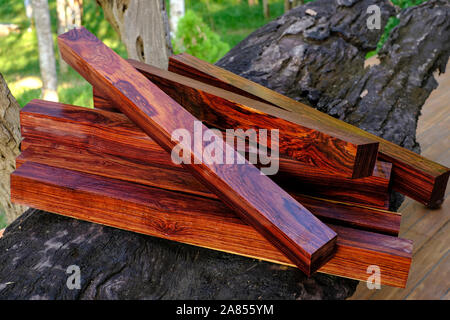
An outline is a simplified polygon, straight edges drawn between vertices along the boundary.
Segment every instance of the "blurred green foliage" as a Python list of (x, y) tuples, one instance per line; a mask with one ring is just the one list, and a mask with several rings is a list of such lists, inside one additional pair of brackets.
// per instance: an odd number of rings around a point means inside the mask
[(176, 37), (172, 39), (174, 51), (177, 54), (181, 52), (187, 52), (203, 60), (213, 63), (225, 54), (230, 49), (229, 45), (221, 40), (218, 34), (214, 32), (204, 23), (202, 19), (191, 10), (188, 10), (180, 20), (177, 28)]
[[(0, 23), (14, 23), (20, 27), (20, 32), (16, 33), (12, 32), (8, 36), (0, 37), (0, 71), (5, 78), (13, 94), (21, 106), (36, 98), (41, 97), (40, 83), (39, 59), (36, 33), (25, 13), (24, 1), (18, 0), (0, 0)], [(86, 28), (94, 33), (103, 41), (121, 55), (126, 57), (126, 51), (119, 38), (115, 32), (104, 18), (102, 9), (93, 1), (87, 0), (84, 4), (84, 10), (83, 23)], [(60, 101), (71, 104), (92, 107), (92, 93), (91, 86), (70, 67), (69, 72), (62, 74), (58, 71), (58, 93)], [(56, 0), (49, 0), (52, 28), (55, 41), (55, 53), (57, 57), (57, 67), (59, 71), (59, 51), (56, 44), (56, 30), (57, 26), (56, 15)]]

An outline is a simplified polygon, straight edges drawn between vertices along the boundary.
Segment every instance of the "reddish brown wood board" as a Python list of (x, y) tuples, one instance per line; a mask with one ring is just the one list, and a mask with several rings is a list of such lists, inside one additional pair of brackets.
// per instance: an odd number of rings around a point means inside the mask
[[(292, 262), (253, 228), (245, 223), (225, 205), (216, 200), (159, 189), (133, 183), (27, 162), (11, 175), (11, 194), (13, 202), (76, 218), (149, 235), (236, 254), (292, 266)], [(405, 287), (411, 262), (412, 244), (410, 240), (328, 224), (338, 234), (337, 249), (334, 256), (318, 270), (320, 272), (367, 281), (370, 275), (367, 271), (369, 265), (377, 265), (381, 270), (381, 284), (401, 287)]]
[[(197, 178), (280, 250), (306, 274), (310, 275), (329, 259), (335, 250), (336, 233), (325, 225), (294, 199), (244, 158), (215, 134), (211, 140), (193, 143), (172, 135), (177, 130), (183, 130), (193, 137), (199, 134), (203, 136), (207, 134), (209, 129), (201, 123), (198, 126), (200, 132), (195, 132), (197, 119), (137, 71), (126, 61), (105, 45), (84, 27), (73, 29), (57, 37), (62, 58), (95, 87), (103, 90), (108, 97), (117, 102), (121, 111), (164, 149), (170, 153), (178, 144), (190, 149), (187, 155), (192, 162), (184, 165)], [(224, 155), (219, 162), (204, 152), (214, 140), (214, 154)], [(224, 164), (225, 154), (241, 160), (242, 164)]]
[[(84, 149), (52, 143), (52, 146), (29, 145), (16, 160), (16, 168), (27, 161), (75, 171), (83, 172), (97, 175), (141, 184), (168, 190), (206, 197), (218, 200), (217, 196), (211, 192), (201, 184), (187, 171), (174, 168), (166, 168), (145, 163), (140, 163), (121, 156), (115, 156)], [(391, 235), (397, 236), (400, 228), (401, 215), (393, 212), (365, 207), (306, 196), (296, 192), (288, 192), (292, 197), (303, 204), (307, 209), (322, 221)]]
[[(376, 162), (372, 175), (369, 180), (376, 180), (382, 184), (376, 191), (372, 182), (360, 178), (358, 182), (361, 187), (352, 189), (346, 188), (346, 183), (342, 184), (342, 180), (346, 180), (346, 175), (335, 171), (323, 164), (318, 166), (311, 165), (312, 159), (308, 156), (303, 158), (304, 162), (295, 160), (288, 155), (280, 155), (280, 174), (289, 178), (297, 178), (293, 182), (302, 192), (312, 194), (322, 194), (325, 187), (331, 199), (340, 200), (369, 205), (373, 207), (385, 209), (389, 208), (390, 193), (389, 188), (390, 175), (392, 164), (380, 161)], [(222, 126), (223, 133), (226, 127), (220, 123), (227, 124), (235, 129), (250, 129), (254, 122), (244, 113), (238, 114), (232, 119), (225, 119), (233, 113), (233, 109), (227, 108), (210, 113), (207, 108), (216, 108), (219, 104), (220, 97), (206, 98), (210, 94), (178, 84), (166, 78), (173, 78), (167, 72), (129, 59), (134, 67), (145, 75), (163, 90), (183, 105), (198, 118), (216, 128)], [(119, 112), (118, 107), (114, 106), (113, 102), (108, 103), (108, 98), (93, 89), (94, 107), (99, 109)], [(307, 185), (300, 182), (309, 182), (314, 177), (319, 178), (319, 182)], [(370, 186), (372, 190), (364, 193), (366, 186)], [(312, 154), (308, 151), (303, 152), (298, 151), (303, 154)], [(317, 184), (322, 186), (318, 189), (313, 187)], [(305, 181), (304, 176), (310, 177), (309, 181)], [(307, 145), (312, 146), (314, 142), (309, 141)], [(258, 117), (262, 113), (257, 113), (253, 116)], [(206, 102), (207, 106), (199, 107)], [(164, 80), (158, 75), (164, 75)], [(245, 112), (249, 111), (249, 108), (245, 108)], [(327, 179), (326, 185), (322, 182)], [(276, 182), (281, 182), (274, 177)], [(265, 127), (269, 128), (273, 123)], [(261, 103), (256, 101), (252, 103)], [(183, 90), (186, 94), (182, 94)]]
[(252, 98), (276, 106), (285, 110), (291, 111), (301, 118), (308, 118), (312, 121), (326, 123), (347, 132), (379, 142), (379, 159), (393, 164), (392, 173), (392, 185), (393, 189), (430, 207), (439, 207), (443, 201), (450, 172), (450, 169), (370, 133), (332, 117), (317, 110), (230, 72), (184, 53), (179, 55), (171, 56), (169, 60), (169, 70), (178, 74)]
[[(293, 117), (291, 112), (281, 110), (271, 105), (247, 98), (195, 80), (133, 60), (128, 60), (130, 64), (197, 118), (204, 122), (207, 126), (223, 130), (232, 129), (241, 129), (245, 131), (251, 129), (259, 130), (264, 129), (268, 130), (277, 129), (279, 133), (279, 141), (274, 143), (269, 140), (264, 144), (269, 147), (278, 149), (280, 154), (294, 159), (307, 165), (312, 166), (350, 178), (360, 178), (372, 175), (377, 156), (378, 142), (349, 135), (345, 135), (334, 128), (317, 122), (311, 123), (305, 118)], [(95, 106), (103, 108), (112, 108), (106, 103), (107, 99), (103, 93), (94, 91)]]
[[(125, 156), (130, 159), (155, 165), (175, 167), (181, 169), (180, 165), (174, 164), (171, 160), (169, 154), (138, 128), (123, 114), (62, 104), (40, 100), (33, 100), (22, 109), (20, 114), (21, 122), (22, 136), (32, 143), (47, 145), (51, 140), (59, 144), (72, 145), (78, 148), (86, 148), (121, 157)], [(319, 197), (384, 209), (388, 207), (390, 164), (378, 162), (373, 177), (357, 179), (350, 179), (305, 166), (291, 159), (280, 158), (280, 171), (278, 175), (270, 177), (286, 190), (291, 190)], [(25, 140), (22, 144), (22, 149), (27, 144)]]

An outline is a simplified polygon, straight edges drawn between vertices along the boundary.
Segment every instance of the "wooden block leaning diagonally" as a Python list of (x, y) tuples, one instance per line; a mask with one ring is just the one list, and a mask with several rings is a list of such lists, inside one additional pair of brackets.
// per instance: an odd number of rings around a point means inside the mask
[[(95, 87), (104, 91), (109, 98), (120, 102), (120, 110), (163, 148), (169, 152), (180, 143), (185, 150), (189, 150), (188, 158), (192, 163), (184, 165), (203, 183), (281, 251), (304, 272), (309, 276), (331, 257), (335, 250), (336, 233), (324, 224), (265, 175), (247, 161), (221, 138), (212, 132), (211, 141), (204, 141), (193, 143), (186, 138), (172, 139), (172, 134), (178, 129), (191, 136), (208, 134), (208, 129), (193, 116), (151, 82), (138, 72), (127, 62), (105, 45), (83, 27), (73, 29), (57, 38), (62, 58)], [(221, 161), (212, 161), (213, 157), (205, 157), (203, 150), (214, 140), (215, 153), (223, 156)], [(226, 154), (241, 160), (242, 164), (222, 164)]]
[[(294, 266), (291, 261), (252, 227), (247, 224), (225, 205), (216, 200), (154, 188), (144, 185), (28, 162), (24, 162), (11, 176), (11, 196), (13, 201), (39, 209), (114, 227), (185, 243), (287, 265)], [(336, 254), (320, 268), (319, 272), (365, 281), (369, 280), (368, 267), (374, 264), (380, 268), (382, 285), (405, 287), (411, 263), (412, 244), (410, 240), (328, 224), (338, 234)], [(90, 207), (85, 205), (91, 203)]]
[[(342, 157), (338, 156), (341, 151), (328, 152), (334, 148), (324, 139), (314, 139), (314, 135), (309, 135), (309, 129), (300, 134), (292, 113), (278, 111), (278, 115), (295, 122), (290, 122), (280, 118), (274, 118), (265, 113), (259, 111), (255, 113), (254, 109), (245, 107), (243, 103), (254, 106), (259, 105), (259, 110), (274, 111), (275, 107), (209, 86), (199, 84), (194, 80), (174, 75), (169, 72), (132, 60), (128, 60), (136, 69), (142, 73), (160, 88), (185, 107), (200, 120), (216, 128), (221, 128), (224, 132), (227, 125), (233, 130), (241, 129), (246, 130), (256, 128), (280, 128), (280, 145), (286, 143), (284, 153), (280, 155), (279, 164), (279, 173), (288, 174), (292, 182), (296, 184), (296, 188), (303, 188), (303, 192), (322, 193), (328, 189), (334, 194), (330, 197), (340, 201), (342, 197), (346, 201), (365, 204), (378, 208), (389, 209), (389, 187), (391, 164), (381, 161), (376, 161), (374, 170), (368, 179), (361, 178), (353, 183), (347, 180), (353, 179), (352, 172), (345, 172), (342, 166), (336, 165)], [(114, 101), (109, 102), (106, 96), (94, 88), (93, 93), (94, 107), (98, 109), (120, 112)], [(313, 176), (320, 177), (321, 190), (314, 189), (310, 182)], [(349, 189), (344, 186), (350, 184), (359, 184), (358, 188)], [(341, 144), (337, 141), (330, 144), (336, 147)], [(322, 152), (318, 149), (317, 144), (323, 144)], [(329, 159), (318, 160), (322, 154)], [(373, 185), (379, 185), (379, 190), (372, 189)], [(290, 155), (297, 154), (296, 160)], [(309, 180), (305, 180), (305, 176), (309, 176)], [(340, 172), (335, 171), (341, 166)], [(348, 183), (341, 184), (342, 180)], [(330, 182), (325, 185), (323, 181)], [(339, 180), (339, 184), (333, 183)], [(381, 179), (376, 179), (382, 175)]]
[[(40, 100), (32, 100), (20, 112), (22, 136), (27, 139), (22, 142), (22, 149), (27, 146), (27, 141), (47, 140), (43, 142), (54, 141), (59, 144), (71, 145), (80, 148), (87, 148), (119, 157), (125, 155), (129, 158), (141, 163), (145, 162), (166, 167), (175, 167), (181, 169), (181, 166), (171, 161), (170, 155), (133, 123), (122, 113), (87, 108)], [(280, 158), (280, 169), (277, 175), (268, 176), (286, 190), (292, 190), (318, 197), (383, 209), (387, 209), (389, 202), (389, 190), (390, 164), (378, 162), (373, 176), (365, 178), (355, 179), (347, 178), (312, 167), (309, 167), (291, 159)]]
[[(279, 129), (279, 141), (273, 146), (278, 149), (280, 154), (290, 157), (309, 166), (319, 167), (324, 170), (350, 178), (360, 178), (370, 176), (373, 171), (378, 149), (378, 143), (372, 140), (341, 132), (332, 126), (304, 118), (296, 117), (290, 112), (281, 110), (269, 104), (263, 103), (192, 79), (133, 60), (128, 60), (130, 64), (197, 118), (210, 127), (221, 129), (241, 129), (245, 131), (249, 129)], [(103, 108), (108, 107), (102, 93), (94, 91), (95, 104)], [(273, 147), (270, 141), (264, 142), (268, 147)]]
[[(16, 160), (16, 168), (27, 161), (64, 169), (82, 172), (150, 186), (162, 189), (205, 197), (211, 199), (218, 200), (217, 196), (201, 184), (185, 169), (180, 170), (174, 167), (164, 167), (148, 163), (137, 162), (122, 156), (115, 156), (100, 152), (97, 152), (90, 148), (85, 149), (76, 147), (58, 144), (55, 140), (50, 140), (48, 145), (44, 146), (42, 142), (35, 144), (24, 139), (28, 146)], [(400, 225), (401, 215), (397, 213), (314, 197), (307, 196), (296, 192), (288, 192), (292, 197), (301, 203), (312, 213), (322, 221), (334, 224), (347, 226), (359, 229), (398, 236)]]
[(169, 70), (174, 72), (214, 86), (264, 102), (295, 113), (298, 117), (309, 118), (313, 121), (325, 122), (341, 130), (380, 142), (378, 159), (392, 163), (392, 188), (405, 195), (430, 207), (438, 207), (443, 201), (450, 173), (450, 169), (423, 157), (413, 152), (363, 130), (339, 120), (308, 106), (287, 97), (226, 70), (203, 61), (190, 55), (184, 53), (179, 55), (171, 56), (169, 60)]

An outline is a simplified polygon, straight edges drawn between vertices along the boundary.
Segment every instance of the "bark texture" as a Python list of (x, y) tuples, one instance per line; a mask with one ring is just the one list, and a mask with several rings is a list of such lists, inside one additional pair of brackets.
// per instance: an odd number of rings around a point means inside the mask
[[(416, 152), (420, 152), (420, 147), (415, 138), (417, 123), (421, 108), (431, 92), (438, 85), (432, 73), (437, 70), (444, 73), (450, 52), (450, 3), (446, 1), (430, 1), (400, 12), (400, 23), (393, 31), (379, 54), (380, 64), (364, 68), (365, 54), (375, 48), (380, 35), (379, 30), (368, 30), (366, 23), (368, 17), (366, 10), (369, 5), (376, 4), (381, 8), (382, 31), (389, 16), (395, 14), (394, 9), (387, 1), (359, 0), (319, 0), (296, 8), (274, 21), (259, 29), (235, 47), (217, 63), (218, 65), (354, 125)], [(404, 199), (401, 195), (393, 193), (390, 209), (396, 210)]]
[(57, 80), (55, 56), (51, 29), (49, 8), (47, 0), (32, 0), (33, 11), (38, 41), (40, 67), (40, 71), (43, 84), (42, 91), (42, 96), (44, 100), (58, 101), (57, 86)]
[(2, 75), (0, 73), (0, 215), (3, 211), (6, 217), (6, 222), (10, 223), (25, 211), (26, 207), (20, 205), (12, 204), (10, 198), (10, 173), (15, 170), (15, 159), (20, 153), (19, 148), (21, 140), (19, 114), (20, 106), (12, 95)]
[[(314, 106), (335, 116), (380, 134), (413, 149), (418, 147), (414, 138), (416, 117), (424, 100), (436, 85), (431, 73), (437, 68), (444, 69), (448, 56), (448, 48), (441, 37), (448, 37), (448, 2), (434, 1), (402, 13), (400, 26), (394, 31), (380, 55), (381, 65), (364, 69), (364, 54), (375, 46), (383, 30), (367, 30), (365, 9), (376, 2), (381, 8), (383, 26), (394, 10), (386, 1), (318, 0), (291, 11), (252, 34), (219, 62), (221, 66)], [(0, 298), (5, 299), (112, 299), (117, 298), (140, 299), (343, 299), (353, 294), (357, 281), (319, 274), (308, 279), (298, 270), (256, 260), (189, 246), (80, 221), (30, 209), (7, 228), (0, 242), (0, 263)], [(66, 271), (70, 265), (79, 265), (81, 273), (81, 289), (68, 290), (66, 283), (69, 276)], [(377, 121), (384, 113), (385, 121)]]
[(168, 58), (172, 53), (172, 48), (170, 40), (170, 30), (164, 0), (154, 0), (150, 1), (144, 0), (97, 0), (97, 2), (102, 8), (106, 18), (120, 36), (127, 49), (128, 57), (143, 62), (165, 69), (168, 67)]
[[(303, 273), (295, 269), (233, 255), (176, 243), (64, 217), (45, 212), (30, 209), (8, 227), (0, 241), (0, 261), (8, 261), (0, 265), (0, 299), (343, 299), (352, 294), (356, 288), (357, 281), (324, 275), (317, 275), (310, 279), (306, 278)], [(80, 266), (81, 289), (70, 290), (66, 284), (69, 275), (65, 272), (70, 265)]]

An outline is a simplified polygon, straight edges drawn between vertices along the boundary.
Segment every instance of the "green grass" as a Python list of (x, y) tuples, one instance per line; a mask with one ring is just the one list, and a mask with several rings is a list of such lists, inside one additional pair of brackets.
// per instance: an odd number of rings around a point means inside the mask
[(284, 8), (283, 1), (269, 1), (270, 15), (269, 19), (264, 18), (262, 6), (262, 1), (259, 1), (258, 5), (249, 6), (247, 0), (218, 0), (214, 1), (202, 0), (185, 0), (186, 8), (195, 11), (210, 27), (214, 32), (218, 33), (223, 41), (229, 44), (230, 48), (235, 46), (252, 32), (265, 24), (283, 14)]

